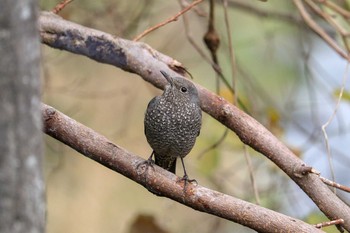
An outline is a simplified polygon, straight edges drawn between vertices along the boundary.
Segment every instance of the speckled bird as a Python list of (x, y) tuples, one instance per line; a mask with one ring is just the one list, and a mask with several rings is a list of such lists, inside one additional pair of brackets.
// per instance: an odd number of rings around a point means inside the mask
[(195, 143), (196, 139), (200, 132), (202, 115), (201, 111), (199, 98), (197, 90), (193, 83), (186, 79), (179, 77), (171, 77), (165, 71), (160, 71), (167, 81), (163, 94), (152, 99), (149, 103), (146, 112), (144, 122), (144, 129), (147, 140), (153, 151), (148, 161), (151, 162), (154, 154), (155, 158), (155, 164), (175, 174), (176, 168), (176, 161), (178, 157), (181, 159), (184, 171), (184, 179), (188, 179), (183, 159), (192, 149)]

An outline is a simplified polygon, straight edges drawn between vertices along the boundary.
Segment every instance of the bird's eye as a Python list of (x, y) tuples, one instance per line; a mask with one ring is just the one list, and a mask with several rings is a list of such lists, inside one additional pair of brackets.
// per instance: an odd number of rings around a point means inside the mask
[(180, 88), (181, 92), (186, 93), (187, 92), (187, 88), (185, 87), (181, 87), (181, 90)]

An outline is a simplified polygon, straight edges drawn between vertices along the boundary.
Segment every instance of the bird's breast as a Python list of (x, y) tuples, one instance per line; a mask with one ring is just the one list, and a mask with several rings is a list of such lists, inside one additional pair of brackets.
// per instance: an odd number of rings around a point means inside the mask
[(199, 107), (192, 103), (179, 104), (166, 102), (161, 100), (157, 104), (153, 104), (152, 108), (148, 109), (147, 110), (145, 118), (145, 133), (148, 141), (151, 146), (158, 154), (167, 153), (175, 157), (181, 156), (182, 157), (186, 156), (190, 151), (194, 145), (197, 136), (198, 136), (201, 125), (201, 112)]

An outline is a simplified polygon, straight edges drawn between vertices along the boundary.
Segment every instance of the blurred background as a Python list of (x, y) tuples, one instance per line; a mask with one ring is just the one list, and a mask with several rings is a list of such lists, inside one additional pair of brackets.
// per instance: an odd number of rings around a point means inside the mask
[[(350, 101), (349, 84), (344, 82), (349, 75), (348, 64), (305, 25), (292, 1), (232, 1), (224, 8), (222, 1), (215, 1), (215, 16), (214, 25), (220, 39), (218, 62), (226, 79), (231, 85), (234, 72), (236, 92), (246, 111), (265, 126), (308, 164), (321, 172), (322, 176), (350, 186), (348, 171), (350, 165), (349, 152)], [(65, 232), (70, 233), (120, 232), (125, 233), (150, 232), (254, 232), (249, 229), (234, 223), (187, 208), (171, 200), (155, 196), (139, 185), (79, 154), (56, 140), (46, 136), (46, 155), (45, 170), (47, 186), (47, 233)], [(162, 92), (137, 76), (108, 65), (98, 63), (87, 58), (47, 47), (43, 45), (43, 94), (44, 102), (103, 135), (118, 145), (146, 159), (152, 153), (143, 132), (144, 113), (149, 101)], [(199, 184), (242, 199), (315, 224), (327, 220), (302, 191), (282, 172), (265, 157), (244, 146), (233, 132), (226, 132), (225, 127), (204, 113), (202, 130), (194, 148), (185, 160), (190, 177), (196, 179)], [(140, 40), (157, 50), (181, 62), (193, 76), (194, 81), (233, 102), (233, 95), (229, 87), (221, 83), (217, 87), (217, 76), (208, 60), (211, 56), (203, 41), (203, 37), (207, 31), (209, 15), (209, 1), (203, 1), (183, 17), (149, 34)], [(68, 20), (130, 40), (148, 28), (162, 22), (180, 11), (187, 1), (141, 0), (137, 1), (117, 0), (81, 0), (70, 3), (59, 15)], [(345, 88), (338, 110), (326, 129), (332, 159), (329, 158), (322, 127), (334, 113), (341, 87)], [(231, 66), (227, 31), (229, 25), (236, 66)], [(333, 28), (316, 18), (317, 22), (336, 40), (341, 41)], [(41, 10), (52, 10), (59, 1), (41, 0)], [(349, 194), (337, 193), (349, 204)], [(340, 6), (347, 10), (346, 1), (340, 1)], [(323, 229), (328, 232), (335, 232), (335, 227)], [(182, 168), (178, 166), (177, 175), (182, 176)], [(225, 8), (228, 14), (228, 24), (225, 23)]]

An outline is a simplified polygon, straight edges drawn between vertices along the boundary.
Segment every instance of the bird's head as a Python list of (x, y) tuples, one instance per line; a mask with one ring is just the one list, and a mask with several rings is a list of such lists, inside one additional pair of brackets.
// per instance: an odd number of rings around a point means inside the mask
[(184, 101), (199, 104), (199, 100), (197, 88), (195, 86), (192, 82), (186, 79), (179, 77), (172, 77), (164, 71), (161, 70), (162, 75), (164, 76), (168, 83), (166, 86), (163, 94), (165, 97), (172, 98), (176, 99), (177, 102)]

